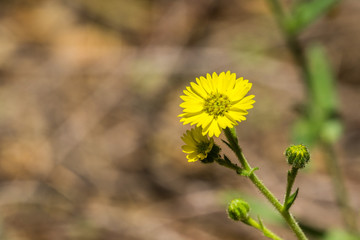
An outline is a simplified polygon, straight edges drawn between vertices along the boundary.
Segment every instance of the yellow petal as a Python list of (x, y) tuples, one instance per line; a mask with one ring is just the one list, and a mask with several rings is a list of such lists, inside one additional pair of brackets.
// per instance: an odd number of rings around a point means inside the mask
[(201, 98), (205, 99), (207, 95), (207, 94), (200, 86), (193, 82), (190, 83), (190, 84), (193, 91), (194, 92), (198, 95), (202, 97)]

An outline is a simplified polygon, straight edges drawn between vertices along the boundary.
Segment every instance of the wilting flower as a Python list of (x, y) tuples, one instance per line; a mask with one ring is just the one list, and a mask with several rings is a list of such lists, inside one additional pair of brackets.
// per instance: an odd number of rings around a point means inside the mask
[(210, 139), (206, 136), (202, 135), (202, 130), (199, 126), (194, 128), (186, 131), (186, 132), (182, 137), (183, 142), (184, 140), (185, 145), (182, 146), (183, 152), (187, 154), (187, 158), (189, 162), (193, 162), (198, 160), (202, 160), (208, 157), (208, 155), (212, 149), (214, 145), (214, 141), (212, 137)]
[(202, 128), (202, 134), (204, 135), (208, 134), (210, 137), (214, 136), (218, 137), (223, 129), (227, 127), (231, 128), (240, 122), (246, 120), (245, 115), (248, 114), (247, 110), (253, 108), (254, 99), (254, 95), (245, 96), (251, 88), (252, 84), (242, 78), (236, 78), (236, 74), (228, 72), (223, 72), (218, 75), (214, 72), (211, 77), (210, 73), (205, 77), (196, 78), (196, 83), (191, 82), (184, 92), (185, 95), (179, 96), (185, 101), (179, 105), (183, 108), (183, 113), (179, 115), (183, 124), (188, 124), (195, 125)]

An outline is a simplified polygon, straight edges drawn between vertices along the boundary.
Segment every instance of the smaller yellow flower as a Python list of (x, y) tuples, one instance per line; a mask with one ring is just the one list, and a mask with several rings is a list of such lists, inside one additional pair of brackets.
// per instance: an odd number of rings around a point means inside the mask
[(208, 154), (212, 149), (214, 145), (214, 141), (213, 138), (208, 138), (205, 134), (205, 137), (202, 133), (202, 131), (201, 127), (196, 127), (194, 128), (186, 131), (186, 133), (180, 138), (184, 141), (185, 145), (182, 146), (183, 152), (187, 154), (188, 163), (189, 162), (193, 162), (207, 158)]

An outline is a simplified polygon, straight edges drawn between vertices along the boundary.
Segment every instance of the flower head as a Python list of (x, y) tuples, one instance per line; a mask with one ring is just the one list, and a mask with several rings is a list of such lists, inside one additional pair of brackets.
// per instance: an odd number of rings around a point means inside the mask
[(287, 148), (285, 152), (285, 155), (289, 164), (293, 166), (295, 168), (304, 168), (307, 163), (308, 163), (310, 159), (310, 155), (307, 148), (303, 145), (301, 144), (299, 145), (293, 145)]
[(183, 145), (182, 148), (184, 153), (188, 154), (187, 156), (188, 162), (193, 162), (199, 160), (203, 160), (207, 158), (214, 145), (214, 141), (212, 137), (210, 139), (206, 136), (202, 135), (202, 130), (199, 126), (194, 128), (186, 131), (187, 132), (183, 135), (182, 139), (186, 145)]
[(227, 127), (231, 128), (240, 122), (246, 120), (245, 115), (248, 114), (247, 110), (253, 108), (254, 99), (254, 95), (245, 96), (251, 88), (252, 84), (242, 78), (236, 78), (236, 73), (223, 72), (218, 75), (215, 72), (211, 75), (209, 74), (205, 77), (196, 78), (196, 83), (191, 82), (184, 92), (185, 95), (179, 96), (185, 101), (179, 105), (183, 108), (183, 113), (178, 116), (182, 117), (180, 121), (186, 124), (196, 125), (198, 127), (202, 126), (202, 134), (204, 135), (208, 134), (210, 137), (214, 136), (218, 137), (223, 129)]
[(228, 212), (229, 219), (230, 218), (235, 221), (243, 221), (248, 219), (249, 217), (249, 215), (250, 207), (248, 203), (240, 199), (234, 199), (229, 203), (227, 212)]

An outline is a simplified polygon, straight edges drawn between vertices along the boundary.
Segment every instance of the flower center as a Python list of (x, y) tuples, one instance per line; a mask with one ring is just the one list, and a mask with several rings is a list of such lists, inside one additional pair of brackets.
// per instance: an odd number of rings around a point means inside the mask
[(216, 118), (219, 116), (224, 116), (224, 113), (228, 111), (230, 108), (230, 101), (226, 95), (218, 93), (214, 94), (211, 94), (210, 97), (205, 100), (204, 106), (203, 110), (210, 115), (214, 116)]
[(209, 143), (207, 142), (201, 142), (195, 147), (197, 147), (197, 151), (200, 153), (206, 154), (206, 152), (209, 148)]

